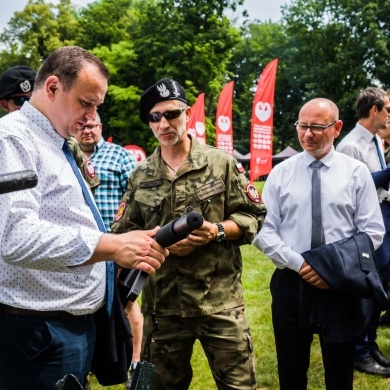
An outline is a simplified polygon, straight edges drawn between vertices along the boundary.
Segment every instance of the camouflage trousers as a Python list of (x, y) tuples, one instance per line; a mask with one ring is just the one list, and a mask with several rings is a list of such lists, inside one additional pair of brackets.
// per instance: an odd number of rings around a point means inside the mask
[[(151, 362), (156, 366), (153, 378), (152, 390), (184, 390), (189, 388), (193, 374), (190, 362), (195, 341), (199, 340), (205, 353), (218, 390), (256, 390), (255, 361), (252, 338), (247, 320), (244, 311), (244, 305), (211, 315), (198, 317), (163, 316), (158, 318), (159, 331), (154, 333), (151, 345)], [(150, 315), (145, 312), (144, 325), (144, 340), (153, 328)]]

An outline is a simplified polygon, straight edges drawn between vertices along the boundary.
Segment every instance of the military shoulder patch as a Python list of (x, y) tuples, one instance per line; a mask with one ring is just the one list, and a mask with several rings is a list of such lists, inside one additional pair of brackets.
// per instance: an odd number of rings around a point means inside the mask
[(85, 170), (88, 176), (92, 178), (94, 178), (96, 176), (96, 172), (94, 167), (91, 161), (89, 160), (88, 159), (85, 166)]
[(126, 206), (126, 202), (120, 202), (120, 203), (118, 207), (117, 211), (114, 217), (114, 221), (117, 222), (121, 220), (124, 214)]
[(256, 203), (261, 203), (262, 201), (260, 194), (257, 189), (252, 183), (248, 183), (246, 187), (246, 193), (249, 199)]

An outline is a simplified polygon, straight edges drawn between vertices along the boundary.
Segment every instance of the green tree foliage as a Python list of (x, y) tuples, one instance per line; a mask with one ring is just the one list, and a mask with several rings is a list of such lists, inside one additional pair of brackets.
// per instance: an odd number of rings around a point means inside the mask
[(130, 40), (131, 38), (128, 32), (129, 27), (135, 20), (132, 15), (138, 2), (133, 0), (101, 0), (88, 4), (85, 8), (81, 10), (79, 20), (81, 32), (76, 41), (78, 45), (83, 47), (88, 50), (101, 46), (105, 46), (109, 47), (112, 44)]
[(214, 144), (216, 104), (223, 86), (232, 79), (235, 83), (233, 106), (233, 123), (235, 147), (243, 153), (248, 152), (253, 98), (259, 76), (266, 65), (275, 58), (279, 59), (276, 83), (274, 124), (274, 153), (289, 145), (299, 148), (293, 124), (303, 103), (312, 97), (323, 96), (334, 100), (340, 108), (340, 115), (345, 124), (345, 134), (355, 123), (354, 102), (360, 90), (370, 85), (377, 85), (387, 89), (390, 85), (389, 58), (390, 23), (387, 16), (390, 10), (390, 3), (385, 0), (293, 0), (283, 7), (281, 22), (276, 23), (255, 21), (249, 22), (244, 15), (238, 28), (229, 17), (244, 0), (98, 0), (80, 9), (73, 7), (70, 0), (62, 0), (56, 5), (40, 0), (30, 0), (22, 12), (16, 12), (1, 35), (0, 72), (11, 66), (24, 64), (37, 68), (50, 52), (59, 46), (76, 44), (94, 52), (106, 62), (111, 72), (110, 86), (105, 102), (100, 109), (106, 135), (113, 135), (115, 142), (122, 144), (135, 143), (150, 153), (156, 143), (150, 130), (138, 119), (138, 102), (142, 91), (152, 83), (163, 77), (174, 77), (185, 87), (190, 106), (194, 103), (199, 93), (205, 92), (207, 140), (209, 144)]
[(321, 96), (334, 100), (340, 108), (340, 114), (344, 122), (345, 133), (353, 127), (356, 120), (354, 110), (354, 104), (356, 97), (360, 90), (370, 85), (376, 85), (386, 88), (388, 84), (388, 76), (384, 77), (383, 64), (388, 62), (388, 41), (386, 37), (389, 31), (381, 20), (386, 19), (380, 6), (383, 1), (337, 0), (297, 0), (289, 7), (285, 9), (283, 21), (288, 42), (288, 49), (284, 58), (287, 65), (286, 70), (287, 80), (290, 84), (290, 89), (297, 107), (312, 97)]
[[(274, 59), (282, 56), (286, 46), (286, 36), (278, 24), (269, 22), (263, 23), (256, 22), (245, 25), (241, 31), (242, 40), (236, 47), (234, 51), (234, 56), (230, 64), (230, 70), (235, 76), (235, 89), (233, 116), (235, 136), (234, 143), (236, 149), (244, 153), (249, 152), (249, 137), (251, 126), (253, 95), (256, 90), (259, 77), (266, 65)], [(286, 101), (287, 93), (284, 93), (285, 84), (283, 81), (285, 64), (279, 61), (277, 73), (277, 78), (275, 96), (275, 111), (274, 126), (278, 127), (280, 119), (286, 111)], [(286, 146), (288, 143), (283, 136), (278, 148)]]
[[(61, 0), (57, 6), (47, 3), (43, 0), (30, 0), (24, 10), (20, 12), (16, 12), (9, 22), (8, 27), (0, 36), (0, 40), (5, 44), (5, 49), (0, 51), (0, 58), (4, 55), (16, 58), (10, 61), (4, 68), (17, 64), (28, 62), (29, 66), (34, 68), (38, 68), (43, 60), (47, 57), (49, 53), (61, 46), (73, 44), (78, 32), (76, 14), (72, 8), (70, 0)], [(5, 60), (2, 65), (6, 65)]]
[[(234, 48), (240, 40), (239, 33), (223, 13), (228, 7), (236, 8), (238, 1), (183, 0), (174, 2), (170, 0), (163, 0), (144, 7), (139, 19), (139, 30), (134, 35), (135, 47), (139, 60), (139, 65), (143, 71), (138, 85), (143, 89), (150, 85), (150, 80), (156, 81), (163, 77), (171, 77), (176, 79), (185, 87), (189, 104), (193, 105), (199, 93), (205, 92), (206, 116), (214, 121), (216, 104), (219, 94), (224, 84), (231, 79), (227, 68), (232, 56)], [(212, 143), (215, 131), (215, 126), (210, 123), (207, 127), (207, 133), (210, 143)]]

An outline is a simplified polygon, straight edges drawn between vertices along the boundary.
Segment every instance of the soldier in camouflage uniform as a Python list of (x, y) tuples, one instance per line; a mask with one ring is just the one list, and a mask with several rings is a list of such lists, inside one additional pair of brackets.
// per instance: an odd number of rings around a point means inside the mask
[(162, 79), (143, 93), (140, 103), (140, 116), (142, 121), (150, 126), (159, 143), (153, 155), (138, 165), (130, 174), (127, 190), (114, 219), (112, 231), (118, 233), (136, 229), (149, 229), (156, 226), (163, 226), (192, 209), (202, 213), (205, 221), (202, 226), (180, 242), (168, 248), (170, 253), (165, 262), (153, 277), (149, 277), (143, 289), (142, 310), (144, 314), (144, 336), (148, 337), (153, 329), (151, 313), (155, 311), (159, 330), (153, 333), (153, 341), (151, 345), (151, 363), (156, 365), (151, 389), (188, 389), (192, 378), (191, 357), (195, 339), (199, 340), (205, 352), (218, 389), (236, 389), (243, 390), (256, 389), (255, 364), (252, 338), (246, 317), (241, 279), (242, 275), (242, 260), (239, 246), (251, 243), (261, 226), (265, 210), (259, 194), (253, 184), (248, 181), (240, 164), (230, 155), (219, 149), (201, 144), (186, 134), (186, 125), (191, 113), (182, 87), (174, 80)]
[(76, 139), (72, 136), (68, 141), (70, 147), (73, 155), (75, 159), (76, 163), (79, 168), (84, 179), (89, 186), (92, 192), (100, 185), (100, 180), (95, 170), (93, 165), (83, 152), (80, 147)]

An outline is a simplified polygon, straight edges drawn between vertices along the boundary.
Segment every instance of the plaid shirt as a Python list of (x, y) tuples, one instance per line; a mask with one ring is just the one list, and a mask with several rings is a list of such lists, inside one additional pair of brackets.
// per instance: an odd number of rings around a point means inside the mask
[(95, 150), (90, 159), (100, 179), (100, 186), (96, 188), (94, 195), (96, 204), (102, 216), (105, 225), (108, 231), (110, 231), (111, 225), (119, 204), (126, 189), (127, 180), (131, 172), (136, 165), (136, 162), (131, 152), (120, 146), (112, 143), (107, 142), (102, 138), (95, 147)]

